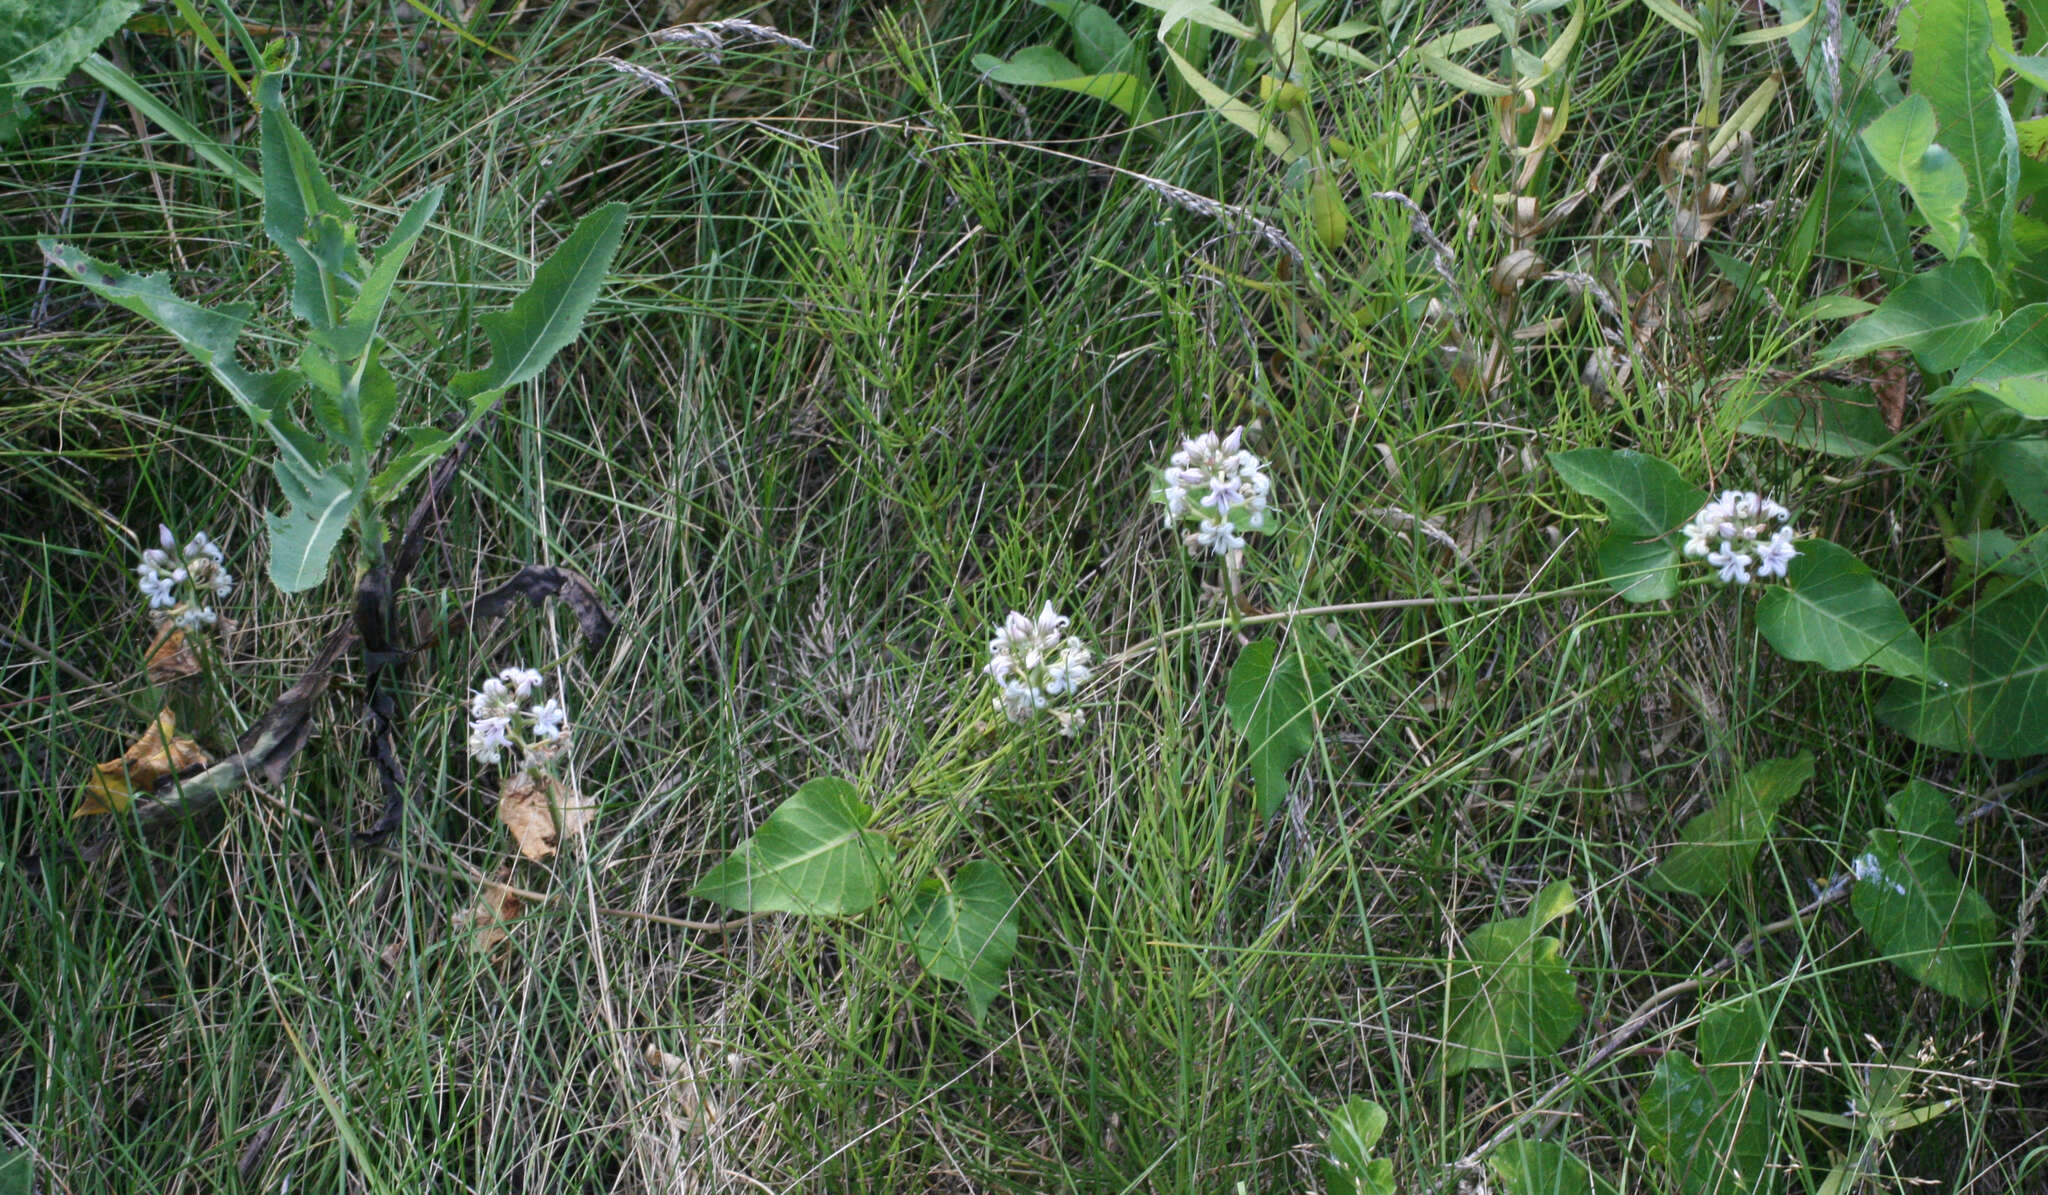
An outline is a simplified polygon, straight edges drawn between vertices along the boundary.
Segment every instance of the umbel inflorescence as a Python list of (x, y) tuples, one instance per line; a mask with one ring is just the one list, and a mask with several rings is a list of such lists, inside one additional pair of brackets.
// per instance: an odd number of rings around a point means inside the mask
[(532, 701), (546, 685), (546, 677), (536, 670), (514, 665), (487, 679), (471, 696), (468, 750), (472, 757), (485, 764), (498, 765), (508, 751), (522, 752), (521, 771), (537, 769), (547, 753), (544, 745), (554, 745), (568, 733), (566, 712), (556, 696)]
[[(1071, 620), (1059, 614), (1048, 601), (1035, 619), (1015, 610), (1008, 614), (997, 636), (989, 641), (990, 660), (984, 672), (999, 685), (995, 703), (1013, 722), (1025, 722), (1057, 698), (1070, 694), (1091, 675), (1091, 652), (1078, 638), (1066, 633)], [(1062, 718), (1062, 725), (1070, 729), (1074, 724), (1071, 718)]]
[(1748, 584), (1754, 579), (1785, 577), (1790, 561), (1799, 555), (1789, 523), (1791, 515), (1786, 507), (1758, 492), (1728, 490), (1704, 506), (1682, 529), (1685, 555), (1703, 559), (1718, 571), (1719, 578), (1725, 584)]
[(1247, 534), (1267, 528), (1272, 483), (1259, 457), (1242, 447), (1243, 426), (1223, 436), (1211, 431), (1185, 440), (1160, 473), (1153, 497), (1166, 506), (1165, 527), (1184, 527), (1183, 538), (1190, 551), (1226, 556), (1245, 550)]
[(212, 604), (230, 595), (236, 582), (224, 565), (224, 551), (202, 531), (181, 548), (168, 526), (159, 525), (160, 547), (146, 549), (137, 568), (138, 585), (150, 612), (168, 611), (168, 621), (187, 632), (216, 626), (219, 615)]

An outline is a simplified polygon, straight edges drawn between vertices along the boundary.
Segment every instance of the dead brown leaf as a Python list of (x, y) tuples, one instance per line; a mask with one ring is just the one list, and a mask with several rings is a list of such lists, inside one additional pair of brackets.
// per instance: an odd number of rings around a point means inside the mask
[(578, 836), (594, 816), (597, 807), (549, 772), (522, 770), (505, 779), (500, 788), (499, 817), (511, 831), (524, 857), (539, 863), (557, 852), (562, 843)]
[(154, 684), (163, 685), (198, 674), (201, 668), (183, 629), (166, 622), (146, 651), (145, 664), (148, 677)]
[(209, 759), (194, 741), (177, 737), (175, 715), (169, 708), (163, 709), (154, 725), (137, 738), (120, 758), (97, 765), (81, 789), (79, 804), (73, 811), (72, 818), (129, 810), (136, 793), (151, 793), (165, 779), (211, 763)]
[(504, 924), (524, 912), (524, 901), (502, 882), (510, 879), (511, 866), (507, 865), (498, 874), (495, 882), (487, 882), (479, 899), (473, 906), (458, 913), (451, 919), (451, 929), (458, 934), (469, 933), (469, 947), (478, 954), (491, 954), (510, 938)]

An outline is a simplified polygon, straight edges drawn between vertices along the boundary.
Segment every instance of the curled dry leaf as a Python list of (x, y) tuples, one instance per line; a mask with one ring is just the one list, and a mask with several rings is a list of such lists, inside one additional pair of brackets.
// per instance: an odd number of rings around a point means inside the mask
[(451, 929), (458, 934), (469, 933), (469, 948), (479, 954), (491, 954), (510, 937), (504, 924), (524, 912), (524, 904), (520, 897), (501, 882), (510, 878), (510, 865), (500, 870), (496, 878), (499, 882), (487, 882), (479, 899), (473, 906), (457, 913), (451, 920)]
[(97, 765), (81, 789), (79, 802), (72, 814), (74, 818), (110, 812), (127, 812), (137, 793), (149, 794), (166, 779), (205, 766), (211, 761), (194, 741), (177, 737), (175, 715), (168, 707), (160, 713), (155, 724), (135, 740), (120, 758)]
[(524, 857), (538, 863), (557, 853), (561, 843), (577, 837), (594, 816), (597, 808), (572, 787), (546, 771), (522, 770), (506, 778), (500, 788), (499, 817), (511, 831)]
[(198, 674), (201, 669), (184, 630), (170, 623), (165, 623), (145, 653), (145, 666), (148, 677), (154, 684), (163, 685)]
[(656, 1086), (674, 1099), (681, 1114), (688, 1119), (706, 1127), (716, 1125), (720, 1115), (717, 1104), (702, 1097), (694, 1070), (686, 1059), (666, 1052), (651, 1044), (643, 1048), (642, 1059), (653, 1075)]

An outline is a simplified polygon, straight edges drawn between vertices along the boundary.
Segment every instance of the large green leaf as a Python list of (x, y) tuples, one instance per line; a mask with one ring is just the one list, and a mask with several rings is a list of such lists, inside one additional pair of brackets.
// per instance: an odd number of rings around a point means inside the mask
[(1341, 1106), (1326, 1111), (1328, 1126), (1325, 1142), (1327, 1151), (1322, 1167), (1325, 1191), (1332, 1195), (1396, 1195), (1392, 1159), (1374, 1156), (1374, 1150), (1388, 1124), (1388, 1115), (1379, 1104), (1354, 1095)]
[(1823, 351), (1822, 358), (1831, 362), (1859, 358), (1881, 349), (1901, 347), (1912, 352), (1923, 370), (1944, 373), (1954, 369), (1996, 330), (1999, 316), (1993, 300), (1993, 278), (1984, 263), (1972, 257), (1948, 262), (1920, 274), (1890, 294), (1879, 307), (1852, 324)]
[(1943, 146), (1954, 155), (1968, 182), (1967, 210), (1972, 231), (1982, 243), (1984, 254), (1995, 263), (2011, 262), (2018, 165), (2017, 133), (1999, 87), (1999, 70), (1990, 53), (1995, 38), (1991, 7), (1985, 0), (1913, 0), (1923, 28), (1940, 32), (1920, 38), (1914, 48), (1909, 90), (1930, 104)]
[(318, 332), (336, 328), (358, 292), (365, 272), (349, 210), (333, 190), (309, 141), (288, 117), (281, 72), (265, 74), (259, 83), (261, 172), (264, 190), (264, 228), (291, 266), (291, 306), (294, 313)]
[(1887, 181), (1856, 133), (1904, 97), (1890, 64), (1890, 51), (1861, 32), (1855, 13), (1833, 13), (1828, 21), (1810, 20), (1816, 6), (1813, 0), (1778, 0), (1777, 9), (1793, 30), (1786, 42), (1811, 101), (1813, 113), (1833, 141), (1832, 161), (1816, 201), (1823, 227), (1824, 247), (1828, 255), (1876, 265), (1890, 283), (1901, 283), (1913, 272), (1913, 243), (1895, 187)]
[(867, 828), (872, 814), (850, 782), (835, 778), (819, 778), (808, 783), (770, 814), (757, 832), (698, 882), (690, 894), (745, 912), (788, 912), (824, 916), (850, 915), (867, 910), (879, 901), (894, 863), (893, 850), (884, 836)]
[(1699, 1061), (1676, 1052), (1660, 1061), (1641, 1097), (1637, 1124), (1658, 1160), (1684, 1195), (1747, 1195), (1778, 1190), (1778, 1172), (1773, 1166), (1773, 1124), (1778, 1114), (1778, 1101), (1759, 1080), (1761, 1065), (1769, 1060), (1768, 1017), (1760, 998), (1754, 996), (1705, 1012), (1698, 1034)]
[(1775, 395), (1761, 402), (1739, 426), (1744, 433), (1767, 436), (1802, 449), (1856, 459), (1871, 459), (1898, 467), (1904, 463), (1884, 447), (1894, 439), (1866, 386), (1854, 391), (1822, 384), (1818, 398), (1803, 398), (1788, 394)]
[(1851, 894), (1852, 910), (1880, 952), (1920, 982), (1955, 999), (1980, 1008), (1992, 999), (1991, 966), (1997, 935), (1997, 920), (1987, 902), (1953, 872), (1948, 856), (1960, 839), (1952, 810), (1941, 792), (1925, 782), (1915, 780), (1886, 804), (1894, 829), (1873, 831), (1870, 850), (1854, 864), (1858, 880)]
[(1259, 814), (1267, 818), (1280, 808), (1286, 796), (1286, 773), (1291, 766), (1314, 749), (1316, 741), (1315, 705), (1330, 688), (1327, 677), (1320, 667), (1297, 652), (1282, 658), (1273, 640), (1261, 640), (1244, 647), (1230, 671), (1224, 705), (1234, 727), (1245, 740)]
[(1014, 953), (1017, 940), (1016, 894), (1000, 865), (985, 859), (965, 863), (950, 879), (938, 875), (922, 881), (908, 899), (904, 915), (905, 931), (922, 966), (934, 976), (962, 984), (978, 1021), (999, 990), (1002, 978)]
[(1942, 682), (1897, 681), (1878, 703), (1877, 715), (1891, 727), (1925, 745), (1994, 758), (2019, 758), (2048, 753), (2048, 592), (2036, 585), (2020, 585), (1960, 613), (1954, 623), (1935, 635), (1929, 643), (1931, 665)]
[(1009, 85), (1045, 87), (1087, 95), (1112, 105), (1156, 140), (1165, 135), (1154, 123), (1165, 114), (1146, 79), (1127, 71), (1092, 72), (1082, 68), (1052, 46), (1038, 45), (1017, 50), (1007, 62), (986, 54), (974, 55), (974, 67), (995, 82)]
[(1680, 832), (1680, 839), (1645, 882), (1653, 890), (1686, 892), (1706, 901), (1745, 881), (1782, 805), (1798, 793), (1813, 776), (1815, 759), (1805, 751), (1796, 757), (1766, 761), (1742, 773), (1708, 810), (1690, 819)]
[(272, 468), (288, 504), (286, 515), (266, 514), (265, 519), (270, 535), (269, 577), (285, 593), (296, 593), (314, 587), (325, 579), (332, 554), (349, 525), (358, 497), (342, 464), (322, 470), (305, 471), (280, 458)]
[(1935, 680), (1926, 649), (1890, 589), (1855, 555), (1827, 540), (1801, 540), (1783, 584), (1772, 587), (1757, 604), (1756, 627), (1780, 654), (1790, 659), (1813, 662), (1834, 671), (1871, 667), (1904, 679)]
[(1074, 35), (1075, 55), (1083, 69), (1090, 73), (1124, 71), (1142, 77), (1144, 73), (1137, 59), (1136, 45), (1133, 40), (1104, 8), (1087, 0), (1035, 0), (1042, 6), (1060, 15), (1069, 25)]
[(456, 398), (467, 399), (516, 386), (538, 375), (557, 352), (575, 340), (606, 279), (623, 232), (627, 208), (615, 202), (586, 215), (550, 257), (537, 270), (529, 287), (507, 308), (484, 315), (478, 321), (493, 350), (488, 367), (455, 375), (449, 383)]
[(1916, 93), (1904, 99), (1862, 130), (1861, 143), (1884, 173), (1906, 185), (1919, 215), (1929, 226), (1929, 241), (1951, 261), (1967, 251), (1980, 251), (1973, 241), (1966, 208), (1969, 191), (1968, 175), (1950, 150), (1934, 141), (1937, 126), (1934, 109), (1926, 97)]
[(1568, 1040), (1583, 1015), (1572, 978), (1561, 957), (1561, 940), (1540, 932), (1552, 921), (1574, 910), (1576, 903), (1571, 884), (1561, 880), (1545, 888), (1528, 914), (1485, 924), (1466, 938), (1462, 958), (1450, 967), (1446, 988), (1445, 1048), (1438, 1065), (1446, 1075), (1483, 1068), (1503, 1069), (1552, 1055)]
[(1673, 533), (1708, 501), (1708, 495), (1690, 484), (1670, 464), (1631, 450), (1584, 449), (1550, 453), (1549, 460), (1568, 486), (1601, 502), (1609, 514), (1611, 530), (1598, 551), (1603, 576), (1626, 601), (1638, 602), (1667, 599), (1676, 592), (1680, 547)]
[(2048, 303), (2038, 303), (2020, 308), (2007, 316), (1995, 334), (1971, 353), (1958, 368), (1952, 384), (1940, 393), (1944, 397), (1972, 390), (1993, 397), (2024, 417), (2035, 419), (2048, 418)]
[(0, 107), (8, 106), (31, 89), (57, 87), (73, 68), (113, 35), (140, 6), (139, 0), (0, 0)]
[(2030, 438), (1996, 442), (1984, 450), (1997, 477), (2002, 481), (2015, 504), (2038, 526), (2048, 527), (2048, 440)]
[(253, 311), (248, 304), (229, 304), (214, 310), (176, 295), (163, 274), (135, 275), (101, 262), (72, 247), (44, 239), (39, 242), (46, 257), (102, 297), (152, 321), (169, 334), (222, 385), (248, 418), (268, 432), (288, 461), (307, 474), (317, 473), (322, 460), (308, 449), (308, 440), (282, 414), (282, 404), (303, 387), (303, 379), (295, 370), (261, 373), (247, 370), (236, 362), (235, 345)]
[(1562, 1144), (1551, 1140), (1517, 1137), (1504, 1143), (1489, 1156), (1488, 1164), (1498, 1188), (1508, 1195), (1619, 1195), (1619, 1189), (1611, 1182), (1595, 1173), (1588, 1164)]

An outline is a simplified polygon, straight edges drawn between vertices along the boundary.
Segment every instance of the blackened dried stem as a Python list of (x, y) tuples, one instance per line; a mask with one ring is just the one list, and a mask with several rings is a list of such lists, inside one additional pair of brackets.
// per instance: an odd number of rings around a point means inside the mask
[[(131, 815), (138, 827), (145, 828), (209, 808), (256, 773), (274, 784), (281, 782), (291, 761), (309, 738), (316, 706), (332, 682), (334, 668), (341, 657), (364, 643), (357, 626), (345, 626), (332, 631), (298, 680), (241, 736), (234, 754), (191, 777), (179, 779), (154, 796), (137, 798)], [(496, 407), (475, 423), (431, 469), (426, 489), (409, 516), (388, 563), (388, 574), (380, 579), (384, 598), (369, 612), (364, 611), (364, 587), (359, 585), (355, 623), (362, 624), (366, 612), (388, 637), (390, 595), (403, 585), (422, 556), (431, 533), (441, 518), (445, 498), (472, 444), (495, 423)], [(373, 686), (368, 697), (373, 722), (371, 752), (376, 759), (376, 739), (377, 661), (372, 660)], [(396, 762), (388, 736), (392, 704), (385, 693), (384, 750), (395, 769)], [(85, 851), (88, 860), (103, 854), (109, 843), (103, 840)], [(388, 640), (375, 650), (389, 652)], [(402, 772), (395, 774), (402, 787)]]

